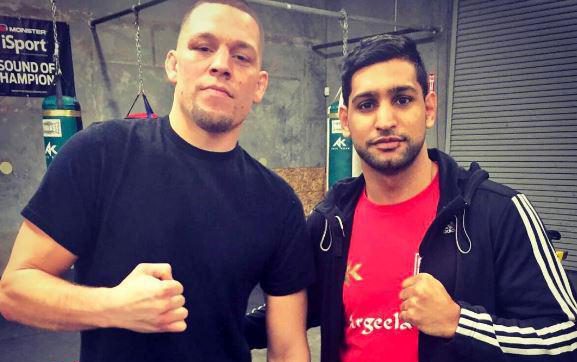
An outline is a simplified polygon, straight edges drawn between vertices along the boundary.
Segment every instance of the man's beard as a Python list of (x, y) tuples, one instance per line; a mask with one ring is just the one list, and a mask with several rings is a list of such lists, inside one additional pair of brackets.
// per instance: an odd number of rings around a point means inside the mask
[(196, 105), (192, 110), (191, 114), (194, 121), (200, 128), (209, 133), (225, 133), (235, 128), (240, 124), (234, 124), (234, 120), (230, 117), (214, 115), (201, 109)]
[[(382, 160), (370, 153), (369, 149), (372, 145), (369, 141), (365, 143), (364, 147), (359, 147), (355, 142), (354, 146), (360, 158), (370, 167), (381, 174), (389, 176), (395, 175), (411, 166), (420, 152), (424, 144), (424, 137), (421, 142), (416, 143), (411, 139), (407, 137), (403, 137), (407, 147), (397, 158)], [(383, 134), (383, 136), (388, 136), (391, 134)]]

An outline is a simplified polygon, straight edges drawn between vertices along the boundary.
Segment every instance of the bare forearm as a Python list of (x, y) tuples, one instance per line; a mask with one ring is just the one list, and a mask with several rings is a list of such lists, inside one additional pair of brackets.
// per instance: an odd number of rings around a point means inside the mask
[(290, 295), (278, 297), (267, 296), (267, 312), (266, 317), (268, 341), (268, 351), (267, 358), (269, 362), (305, 362), (310, 361), (310, 355), (306, 331), (306, 314), (307, 302), (306, 293), (303, 289), (302, 291)]
[(298, 346), (294, 346), (290, 350), (278, 351), (273, 351), (269, 348), (267, 356), (267, 362), (306, 362), (310, 361), (310, 352), (307, 343), (305, 339), (304, 343), (300, 343)]
[(109, 288), (94, 288), (75, 285), (57, 277), (75, 263), (78, 258), (33, 224), (25, 220), (16, 239), (11, 256), (0, 281), (0, 311), (6, 319), (46, 329), (75, 331), (96, 328), (116, 327), (144, 333), (171, 332), (183, 332), (186, 328), (186, 319), (188, 312), (184, 306), (185, 301), (182, 284), (173, 279), (171, 265), (163, 263), (143, 263), (138, 265), (116, 286)]
[(106, 326), (104, 302), (107, 298), (108, 288), (92, 288), (75, 285), (69, 282), (39, 270), (31, 269), (24, 269), (5, 274), (0, 284), (0, 310), (6, 319), (41, 328), (56, 330), (76, 331)]

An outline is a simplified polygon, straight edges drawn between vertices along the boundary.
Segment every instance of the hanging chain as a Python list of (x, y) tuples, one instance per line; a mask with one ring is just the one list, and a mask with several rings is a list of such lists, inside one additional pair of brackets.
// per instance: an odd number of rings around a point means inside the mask
[(393, 27), (394, 32), (397, 32), (398, 28), (397, 30), (398, 11), (398, 0), (395, 0), (394, 9), (394, 29)]
[(56, 4), (55, 0), (50, 0), (51, 4), (52, 18), (53, 28), (54, 44), (54, 48), (53, 61), (55, 65), (56, 74), (59, 76), (62, 74), (59, 58), (59, 44), (57, 31), (56, 14)]
[(339, 11), (342, 15), (340, 22), (342, 28), (343, 40), (342, 51), (344, 57), (348, 54), (348, 46), (349, 28), (348, 15), (345, 9), (344, 8)]
[[(136, 48), (138, 68), (138, 94), (144, 94), (143, 76), (142, 67), (142, 52), (140, 40), (140, 32), (139, 11), (134, 5), (133, 10), (135, 14), (135, 20), (134, 24), (136, 28), (135, 40), (136, 44)], [(137, 6), (141, 6), (141, 2), (142, 1), (138, 0)]]

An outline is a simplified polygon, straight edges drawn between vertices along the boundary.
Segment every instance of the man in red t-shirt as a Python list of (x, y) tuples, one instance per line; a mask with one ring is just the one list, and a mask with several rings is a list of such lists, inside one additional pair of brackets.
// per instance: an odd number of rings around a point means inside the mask
[(426, 71), (414, 42), (406, 37), (386, 35), (366, 40), (345, 57), (342, 74), (343, 100), (339, 115), (345, 135), (349, 134), (360, 157), (362, 175), (336, 184), (308, 218), (308, 226), (315, 246), (319, 281), (309, 292), (309, 325), (321, 325), (321, 362), (352, 362), (393, 361), (398, 362), (577, 361), (577, 305), (574, 289), (569, 283), (561, 265), (557, 263), (543, 223), (524, 194), (488, 179), (488, 173), (473, 162), (467, 171), (448, 155), (434, 149), (427, 149), (425, 132), (435, 124), (437, 98), (429, 85)]
[[(418, 330), (429, 331), (440, 336), (451, 336), (455, 331), (459, 317), (459, 307), (449, 296), (441, 284), (432, 278), (418, 274), (420, 259), (419, 246), (436, 214), (440, 193), (437, 164), (428, 157), (425, 141), (426, 130), (434, 125), (436, 113), (436, 94), (428, 90), (427, 75), (414, 43), (408, 39), (398, 37), (396, 41), (410, 53), (399, 55), (399, 50), (393, 50), (389, 60), (378, 61), (360, 56), (348, 84), (343, 80), (343, 93), (347, 106), (340, 106), (339, 115), (345, 136), (351, 136), (356, 150), (360, 156), (364, 186), (359, 198), (350, 202), (355, 204), (353, 221), (345, 269), (332, 268), (331, 271), (342, 270), (344, 274), (342, 292), (331, 297), (342, 299), (342, 309), (326, 319), (344, 318), (342, 325), (335, 324), (323, 330), (321, 361), (363, 362), (376, 361), (418, 362)], [(335, 252), (341, 264), (341, 247), (332, 244), (332, 237), (346, 231), (340, 219), (341, 230), (331, 230), (326, 222), (320, 247), (327, 255)], [(249, 319), (247, 335), (252, 346), (262, 346), (262, 341), (252, 341), (264, 331), (253, 328), (255, 318)], [(326, 353), (327, 345), (333, 350), (333, 341), (327, 333), (336, 334), (339, 344), (337, 353)], [(313, 310), (318, 302), (314, 293), (310, 296)], [(329, 276), (320, 274), (321, 282), (328, 284)], [(338, 300), (324, 300), (331, 306)], [(339, 286), (331, 286), (331, 290), (341, 290)], [(321, 259), (319, 263), (322, 270), (324, 263)]]
[[(353, 135), (352, 139), (361, 160), (361, 166), (366, 183), (355, 209), (343, 291), (343, 299), (345, 318), (344, 337), (339, 358), (344, 362), (377, 361), (388, 360), (414, 362), (418, 360), (418, 329), (439, 328), (438, 333), (448, 336), (455, 332), (459, 315), (459, 307), (446, 293), (440, 284), (417, 275), (420, 260), (419, 245), (435, 216), (439, 199), (439, 183), (436, 164), (428, 157), (425, 141), (426, 129), (434, 125), (436, 110), (436, 94), (419, 83), (418, 65), (408, 59), (396, 58), (361, 67), (352, 75), (348, 106), (340, 108), (339, 115), (345, 132)], [(445, 301), (441, 314), (432, 309), (423, 308), (423, 302)]]

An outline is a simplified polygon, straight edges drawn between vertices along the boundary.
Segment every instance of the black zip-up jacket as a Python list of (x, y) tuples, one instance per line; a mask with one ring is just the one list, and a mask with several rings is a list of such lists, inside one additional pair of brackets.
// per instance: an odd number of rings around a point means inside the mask
[[(461, 307), (461, 315), (455, 336), (450, 340), (419, 333), (419, 362), (482, 361), (577, 361), (577, 329), (575, 322), (577, 307), (574, 291), (556, 258), (541, 221), (525, 196), (507, 187), (488, 180), (488, 174), (473, 163), (468, 171), (458, 166), (454, 160), (442, 152), (432, 149), (428, 156), (439, 165), (440, 197), (437, 214), (420, 245), (419, 252), (422, 257), (421, 272), (429, 273), (441, 282), (451, 296)], [(342, 344), (345, 324), (342, 296), (354, 212), (359, 197), (365, 185), (363, 176), (339, 182), (315, 208), (308, 221), (311, 240), (315, 245), (318, 281), (309, 289), (309, 326), (321, 325), (321, 362), (339, 362), (339, 350)], [(266, 346), (262, 310), (247, 317), (247, 339), (253, 348)]]

